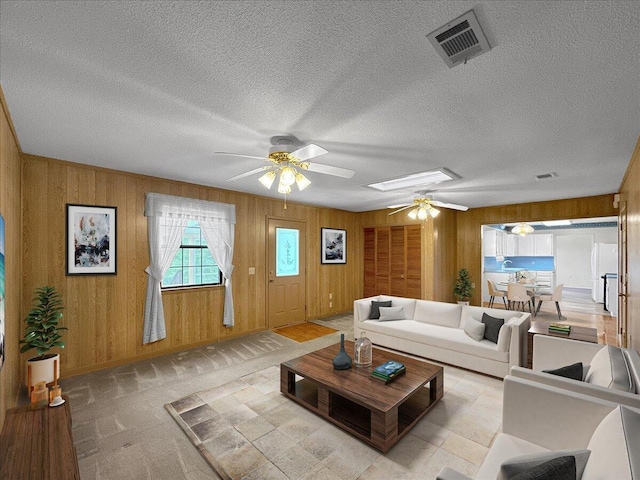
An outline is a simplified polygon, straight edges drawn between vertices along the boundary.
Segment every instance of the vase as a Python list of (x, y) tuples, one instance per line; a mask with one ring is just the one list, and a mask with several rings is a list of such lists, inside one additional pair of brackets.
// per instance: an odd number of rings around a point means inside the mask
[(360, 337), (356, 341), (354, 345), (354, 363), (356, 367), (369, 367), (372, 363), (372, 342), (366, 336), (366, 332), (362, 331)]
[(346, 352), (344, 346), (344, 334), (341, 334), (340, 346), (340, 350), (337, 356), (333, 360), (333, 365), (335, 369), (340, 370), (345, 370), (350, 368), (352, 364), (352, 360), (350, 356)]

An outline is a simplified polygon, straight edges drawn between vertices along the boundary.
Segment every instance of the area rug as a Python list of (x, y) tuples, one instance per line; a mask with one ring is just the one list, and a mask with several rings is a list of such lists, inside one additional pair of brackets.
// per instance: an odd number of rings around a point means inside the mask
[(164, 406), (213, 469), (222, 479), (275, 479), (336, 480), (414, 478), (418, 479), (435, 478), (442, 466), (447, 465), (469, 476), (474, 476), (500, 426), (502, 407), (502, 381), (445, 365), (445, 393), (443, 399), (390, 451), (383, 454), (281, 395), (279, 391), (280, 375), (278, 364), (220, 386), (193, 394)]
[(338, 331), (339, 330), (309, 322), (306, 322), (290, 326), (274, 329), (273, 332), (299, 342), (304, 342), (318, 338)]

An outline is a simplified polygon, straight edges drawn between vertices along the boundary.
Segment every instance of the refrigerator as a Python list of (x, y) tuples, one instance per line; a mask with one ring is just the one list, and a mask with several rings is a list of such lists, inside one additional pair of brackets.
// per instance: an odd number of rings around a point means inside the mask
[(606, 274), (617, 274), (618, 268), (618, 248), (617, 244), (603, 243), (594, 243), (592, 250), (591, 264), (592, 296), (593, 300), (598, 303), (604, 303), (604, 278), (601, 278)]

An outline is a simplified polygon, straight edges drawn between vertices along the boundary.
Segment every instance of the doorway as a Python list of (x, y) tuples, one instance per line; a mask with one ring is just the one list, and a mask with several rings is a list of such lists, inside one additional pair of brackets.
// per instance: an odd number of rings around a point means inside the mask
[(268, 218), (267, 256), (268, 260), (267, 277), (267, 318), (269, 328), (274, 328), (295, 323), (306, 321), (306, 223), (274, 218)]

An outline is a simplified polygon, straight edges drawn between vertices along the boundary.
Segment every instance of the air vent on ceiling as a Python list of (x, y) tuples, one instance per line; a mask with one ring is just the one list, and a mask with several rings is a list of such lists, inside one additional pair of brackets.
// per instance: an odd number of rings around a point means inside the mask
[(477, 56), (490, 50), (491, 48), (472, 9), (461, 16), (430, 33), (427, 37), (436, 50), (450, 68), (461, 63), (465, 63), (472, 58)]
[(548, 173), (537, 175), (536, 174), (536, 179), (541, 180), (545, 180), (552, 179), (558, 177), (558, 174), (555, 172), (550, 172), (552, 173)]

